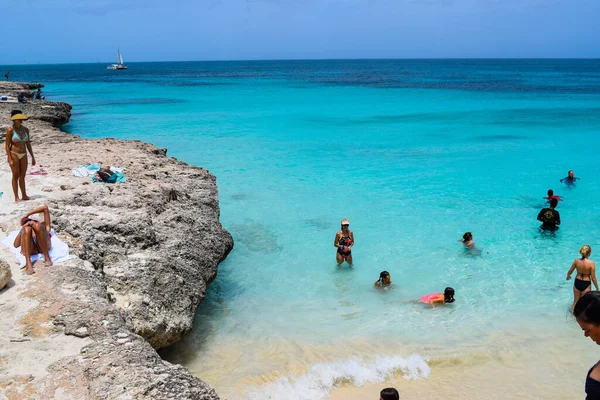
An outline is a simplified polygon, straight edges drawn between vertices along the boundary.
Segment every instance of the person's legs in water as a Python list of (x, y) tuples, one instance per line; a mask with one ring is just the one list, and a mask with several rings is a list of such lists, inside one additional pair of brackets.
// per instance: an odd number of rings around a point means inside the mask
[(18, 161), (19, 163), (19, 185), (21, 190), (22, 196), (22, 200), (27, 200), (31, 199), (27, 196), (26, 192), (25, 181), (25, 176), (27, 171), (28, 165), (28, 158), (29, 157), (25, 156)]
[(53, 265), (52, 261), (49, 254), (49, 250), (51, 246), (51, 239), (45, 225), (38, 222), (33, 222), (32, 228), (35, 234), (37, 242), (37, 246), (39, 250), (44, 256), (44, 265), (49, 266)]
[(14, 194), (15, 202), (19, 202), (18, 189), (18, 185), (20, 174), (20, 161), (17, 156), (17, 155), (10, 151), (10, 156), (12, 161), (12, 165), (10, 165), (11, 170), (12, 174), (12, 188)]
[(347, 263), (351, 266), (352, 266), (353, 262), (352, 254), (348, 255), (345, 259)]
[(26, 274), (30, 275), (34, 273), (33, 266), (31, 262), (30, 258), (32, 254), (32, 230), (30, 226), (23, 226), (23, 231), (21, 239), (21, 250), (26, 260), (26, 268), (25, 270)]
[(342, 264), (344, 260), (344, 259), (340, 253), (338, 251), (336, 254), (336, 260), (338, 264), (338, 266)]

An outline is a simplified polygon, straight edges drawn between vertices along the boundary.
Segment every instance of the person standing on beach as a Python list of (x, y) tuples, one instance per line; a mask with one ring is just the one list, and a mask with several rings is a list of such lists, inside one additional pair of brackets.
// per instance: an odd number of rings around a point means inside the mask
[(562, 184), (563, 182), (569, 184), (575, 184), (576, 181), (582, 179), (574, 176), (574, 172), (575, 171), (571, 170), (569, 171), (568, 172), (568, 176), (559, 180)]
[(341, 222), (341, 230), (337, 232), (334, 241), (334, 245), (337, 249), (336, 258), (338, 265), (340, 265), (345, 261), (350, 265), (352, 265), (352, 256), (351, 249), (354, 244), (354, 239), (353, 232), (349, 228), (349, 220), (344, 218)]
[(567, 275), (566, 280), (570, 280), (573, 272), (577, 270), (576, 278), (574, 282), (573, 292), (574, 294), (574, 299), (571, 309), (572, 311), (579, 298), (591, 290), (592, 282), (598, 291), (598, 285), (595, 273), (595, 263), (589, 259), (592, 251), (591, 247), (588, 245), (584, 245), (579, 251), (581, 258), (576, 259), (569, 270)]
[(541, 230), (556, 231), (561, 223), (560, 218), (559, 212), (555, 210), (558, 204), (558, 200), (555, 198), (551, 198), (549, 204), (549, 208), (544, 208), (538, 213), (537, 220), (542, 222)]
[(25, 180), (28, 165), (27, 150), (31, 155), (32, 161), (32, 165), (36, 164), (30, 141), (30, 134), (28, 128), (24, 127), (21, 123), (28, 118), (19, 110), (13, 110), (11, 114), (11, 120), (14, 124), (7, 129), (5, 143), (5, 148), (7, 155), (8, 163), (11, 169), (12, 175), (12, 186), (15, 202), (19, 202), (18, 190), (20, 186), (22, 196), (21, 200), (30, 200), (26, 193)]
[[(577, 322), (584, 332), (584, 336), (592, 339), (596, 344), (600, 345), (600, 292), (596, 291), (590, 291), (580, 298), (575, 305), (573, 313)], [(596, 400), (600, 399), (600, 360), (588, 371), (585, 382), (585, 391), (587, 400)]]

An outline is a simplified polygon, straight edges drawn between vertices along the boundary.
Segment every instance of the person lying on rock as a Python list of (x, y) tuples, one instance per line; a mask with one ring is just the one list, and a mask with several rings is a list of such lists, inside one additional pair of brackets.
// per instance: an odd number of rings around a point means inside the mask
[[(26, 263), (26, 267), (25, 272), (30, 275), (35, 272), (30, 259), (31, 255), (43, 254), (44, 258), (43, 266), (52, 266), (52, 261), (49, 254), (51, 246), (51, 223), (50, 214), (47, 206), (43, 205), (32, 210), (25, 215), (20, 221), (21, 229), (15, 239), (13, 244), (15, 248), (21, 247), (21, 254), (25, 255)], [(36, 214), (43, 214), (43, 221), (41, 222), (30, 217)]]

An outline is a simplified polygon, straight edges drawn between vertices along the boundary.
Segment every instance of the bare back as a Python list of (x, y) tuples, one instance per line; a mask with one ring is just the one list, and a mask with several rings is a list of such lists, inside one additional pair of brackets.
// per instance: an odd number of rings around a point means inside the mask
[(595, 269), (595, 263), (587, 258), (581, 258), (574, 260), (573, 265), (577, 271), (577, 278), (586, 281), (590, 281), (593, 273)]

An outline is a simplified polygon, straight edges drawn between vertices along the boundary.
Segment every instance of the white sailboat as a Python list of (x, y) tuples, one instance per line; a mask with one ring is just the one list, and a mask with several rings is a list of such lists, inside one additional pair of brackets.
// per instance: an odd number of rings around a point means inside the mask
[(112, 64), (107, 67), (108, 70), (123, 70), (127, 69), (127, 64), (126, 66), (123, 62), (123, 59), (120, 52), (120, 49), (118, 49), (117, 56), (117, 62), (116, 64)]

